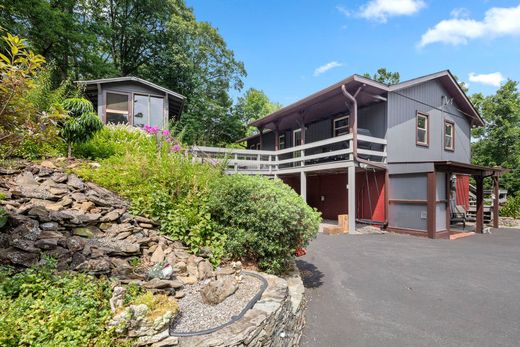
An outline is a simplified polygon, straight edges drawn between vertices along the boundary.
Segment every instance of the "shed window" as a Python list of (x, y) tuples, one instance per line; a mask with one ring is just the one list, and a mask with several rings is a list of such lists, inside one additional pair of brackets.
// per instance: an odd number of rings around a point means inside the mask
[(444, 146), (445, 150), (449, 150), (453, 152), (455, 143), (454, 132), (454, 123), (449, 121), (445, 121), (444, 128)]
[(107, 92), (106, 95), (106, 123), (119, 124), (128, 124), (128, 113), (129, 96), (128, 94)]
[(134, 122), (134, 126), (142, 127), (145, 125), (156, 126), (160, 128), (164, 127), (163, 120), (164, 102), (162, 97), (159, 97), (147, 95), (134, 94), (134, 107), (133, 112)]
[(282, 150), (280, 149), (285, 149), (285, 134), (279, 136), (279, 149)]
[(349, 133), (349, 116), (344, 116), (334, 119), (333, 124), (333, 136), (335, 137), (347, 134)]
[(429, 126), (428, 115), (426, 114), (421, 113), (417, 113), (416, 120), (416, 144), (422, 146), (428, 146), (429, 144)]

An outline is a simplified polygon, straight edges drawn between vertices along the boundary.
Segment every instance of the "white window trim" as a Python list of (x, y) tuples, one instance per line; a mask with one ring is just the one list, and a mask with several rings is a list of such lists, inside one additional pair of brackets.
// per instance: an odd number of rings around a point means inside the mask
[[(347, 130), (347, 135), (349, 132), (349, 122), (347, 122), (347, 125), (338, 127), (336, 125), (337, 122), (345, 119), (349, 120), (349, 115), (345, 116), (342, 116), (334, 119), (333, 122), (333, 137), (336, 137), (341, 135), (336, 135), (336, 130), (348, 129)], [(344, 135), (343, 133), (342, 135)]]
[(293, 142), (292, 147), (298, 146), (302, 144), (301, 143), (301, 140), (300, 141), (300, 143), (296, 144), (295, 141), (296, 143), (296, 133), (300, 133), (300, 139), (301, 139), (301, 132), (301, 128), (298, 129), (294, 130), (293, 131)]
[[(454, 151), (455, 147), (455, 142), (454, 144), (455, 138), (455, 125), (453, 122), (446, 120), (445, 119), (444, 126), (444, 149), (450, 151)], [(446, 137), (451, 137), (451, 146), (446, 146)], [(451, 135), (448, 135), (446, 132), (446, 127), (448, 124), (450, 128), (451, 126)]]
[[(281, 134), (283, 135), (279, 135), (278, 141), (279, 147), (279, 149), (285, 149), (285, 134)], [(283, 148), (281, 147), (282, 145), (283, 143)]]
[[(151, 111), (150, 113), (151, 107), (151, 97), (163, 99), (162, 100), (162, 113), (164, 113), (165, 104), (165, 97), (163, 96), (153, 94), (137, 93), (133, 93), (132, 98), (132, 112), (134, 109), (135, 97), (138, 96), (142, 96), (147, 97), (147, 120), (146, 124), (150, 125), (151, 123)], [(132, 116), (132, 121), (135, 115), (133, 113)], [(164, 123), (163, 125), (164, 128)], [(164, 122), (164, 118), (163, 121)]]
[[(429, 115), (423, 113), (417, 112), (416, 117), (416, 127), (415, 132), (416, 130), (416, 144), (418, 145), (425, 146), (429, 146)], [(419, 138), (418, 134), (419, 130), (421, 130), (425, 131), (425, 141), (423, 142), (419, 141)], [(420, 129), (419, 125), (419, 117), (423, 117), (425, 120), (425, 127)]]

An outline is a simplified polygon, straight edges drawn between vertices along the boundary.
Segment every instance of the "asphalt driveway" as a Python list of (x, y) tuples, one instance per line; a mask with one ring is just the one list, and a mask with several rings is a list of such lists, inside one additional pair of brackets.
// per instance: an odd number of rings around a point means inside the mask
[(311, 244), (305, 257), (299, 258), (298, 265), (302, 271), (309, 301), (306, 316), (306, 326), (300, 346), (520, 346), (520, 229), (499, 229), (490, 234), (473, 236), (451, 241), (447, 240), (437, 240), (394, 234), (372, 235), (350, 235), (332, 236), (320, 234)]

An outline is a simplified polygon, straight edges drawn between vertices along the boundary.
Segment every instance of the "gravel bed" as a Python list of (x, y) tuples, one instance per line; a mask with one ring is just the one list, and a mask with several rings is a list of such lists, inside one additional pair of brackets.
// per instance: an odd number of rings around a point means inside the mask
[(183, 290), (186, 295), (178, 301), (180, 308), (180, 313), (173, 325), (172, 332), (196, 332), (217, 327), (231, 320), (232, 317), (239, 314), (249, 302), (259, 291), (261, 287), (261, 281), (252, 276), (244, 274), (243, 279), (235, 293), (217, 305), (209, 305), (203, 302), (199, 291), (207, 282), (207, 280), (190, 286), (185, 286)]

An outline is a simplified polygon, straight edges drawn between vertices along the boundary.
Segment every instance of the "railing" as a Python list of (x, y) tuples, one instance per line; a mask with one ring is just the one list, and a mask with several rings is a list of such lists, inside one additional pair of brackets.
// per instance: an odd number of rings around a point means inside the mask
[[(297, 171), (303, 168), (316, 167), (327, 165), (331, 166), (352, 160), (352, 134), (340, 136), (279, 150), (255, 150), (194, 146), (190, 149), (194, 160), (215, 163), (225, 163), (228, 173), (263, 174), (271, 175)], [(386, 162), (386, 140), (358, 134), (358, 156), (364, 159), (379, 162)]]

